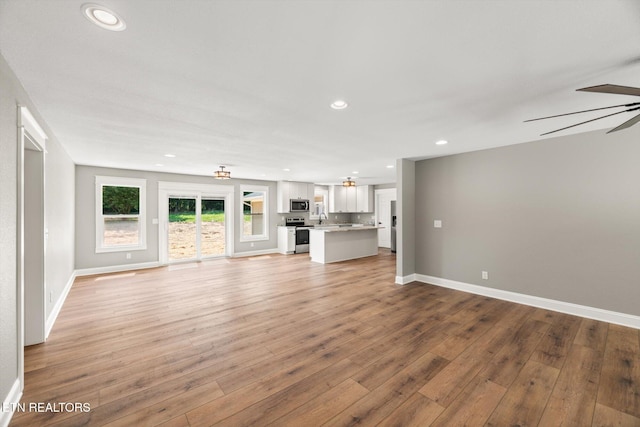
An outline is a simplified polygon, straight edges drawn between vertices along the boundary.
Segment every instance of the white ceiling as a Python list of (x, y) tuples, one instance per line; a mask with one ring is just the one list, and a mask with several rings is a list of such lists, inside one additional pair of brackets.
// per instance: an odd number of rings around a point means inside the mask
[[(123, 16), (128, 28), (122, 32), (110, 32), (92, 24), (81, 13), (82, 0), (0, 0), (0, 49), (59, 141), (77, 164), (206, 175), (226, 164), (234, 177), (272, 180), (287, 179), (336, 184), (344, 176), (355, 176), (359, 184), (395, 182), (395, 171), (386, 167), (399, 158), (425, 158), (536, 140), (540, 133), (581, 121), (583, 115), (526, 124), (524, 119), (635, 101), (628, 96), (574, 92), (577, 88), (607, 83), (640, 87), (640, 0), (574, 1), (368, 1), (360, 0), (314, 1), (94, 0)], [(631, 112), (557, 134), (611, 128), (633, 116)], [(339, 97), (351, 104), (347, 110), (333, 111), (328, 105)], [(451, 143), (436, 147), (434, 141), (444, 138)]]

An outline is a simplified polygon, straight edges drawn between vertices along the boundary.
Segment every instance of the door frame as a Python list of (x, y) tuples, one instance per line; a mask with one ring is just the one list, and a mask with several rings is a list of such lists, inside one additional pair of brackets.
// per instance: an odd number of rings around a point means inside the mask
[(17, 282), (17, 304), (18, 372), (21, 392), (24, 388), (24, 356), (25, 334), (25, 316), (32, 312), (34, 308), (29, 300), (25, 307), (25, 283), (24, 279), (25, 263), (25, 150), (31, 150), (42, 153), (39, 163), (37, 190), (43, 212), (38, 212), (38, 230), (42, 232), (36, 237), (41, 245), (41, 252), (37, 255), (41, 257), (40, 273), (42, 277), (42, 282), (36, 293), (42, 298), (34, 305), (42, 308), (42, 323), (38, 337), (43, 343), (46, 339), (46, 290), (45, 273), (46, 257), (45, 190), (46, 177), (45, 172), (45, 160), (47, 136), (26, 106), (17, 105), (17, 136), (18, 142), (17, 157), (17, 255)]
[[(234, 252), (234, 200), (235, 186), (225, 185), (217, 185), (171, 182), (166, 182), (160, 181), (158, 184), (158, 213), (159, 217), (158, 238), (158, 258), (160, 264), (165, 265), (175, 262), (185, 262), (194, 261), (194, 259), (169, 261), (168, 248), (168, 223), (169, 219), (168, 210), (168, 202), (170, 197), (192, 197), (196, 199), (196, 209), (201, 205), (200, 201), (204, 198), (214, 198), (224, 200), (225, 206), (225, 253), (223, 256), (231, 257)], [(199, 229), (196, 235), (196, 239), (200, 240)]]

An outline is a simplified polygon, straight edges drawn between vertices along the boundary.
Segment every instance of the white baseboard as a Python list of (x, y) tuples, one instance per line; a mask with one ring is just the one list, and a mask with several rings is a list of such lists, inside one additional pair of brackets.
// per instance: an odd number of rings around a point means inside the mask
[(71, 288), (73, 284), (76, 277), (76, 271), (74, 271), (69, 279), (46, 321), (45, 328), (45, 342), (48, 337), (59, 314)]
[(119, 272), (142, 269), (153, 268), (163, 266), (159, 262), (156, 261), (152, 262), (142, 263), (119, 265), (102, 267), (82, 269), (75, 270), (76, 277), (109, 273)]
[(263, 255), (271, 254), (275, 254), (279, 253), (277, 248), (272, 248), (274, 249), (269, 249), (253, 251), (237, 252), (232, 255), (233, 258), (242, 257), (249, 257)]
[(396, 276), (395, 281), (396, 284), (403, 285), (416, 281), (416, 274), (409, 274), (411, 275), (403, 276)]
[[(572, 303), (549, 299), (471, 284), (425, 275), (415, 274), (414, 280), (420, 282), (462, 291), (508, 301), (568, 314), (638, 329), (640, 329), (640, 316), (631, 315)], [(398, 283), (398, 277), (395, 282)]]
[[(14, 411), (20, 400), (22, 396), (22, 388), (19, 377), (15, 381), (8, 394), (4, 399), (2, 404), (2, 408), (0, 408), (0, 427), (7, 427), (15, 411)], [(5, 409), (10, 409), (6, 411)]]

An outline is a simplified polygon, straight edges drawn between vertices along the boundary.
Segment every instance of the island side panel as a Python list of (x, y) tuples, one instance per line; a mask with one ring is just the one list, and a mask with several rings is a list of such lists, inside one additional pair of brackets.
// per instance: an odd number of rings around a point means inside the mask
[(326, 233), (322, 230), (318, 230), (310, 229), (309, 234), (310, 245), (309, 248), (309, 253), (311, 261), (325, 264), (325, 235)]
[[(310, 243), (310, 253), (312, 261), (324, 263), (329, 263), (342, 261), (375, 255), (378, 253), (377, 238), (377, 228), (369, 229), (354, 228), (346, 230), (312, 230), (313, 236)], [(314, 237), (322, 235), (320, 238), (314, 239)]]

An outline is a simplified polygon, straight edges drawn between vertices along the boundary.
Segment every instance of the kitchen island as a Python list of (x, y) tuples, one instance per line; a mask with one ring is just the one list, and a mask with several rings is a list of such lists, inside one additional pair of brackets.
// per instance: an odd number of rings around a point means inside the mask
[(370, 256), (377, 255), (378, 251), (378, 227), (374, 226), (349, 226), (347, 227), (330, 226), (326, 227), (318, 227), (310, 229), (309, 238), (310, 236), (310, 253), (311, 261), (325, 264), (335, 262)]

